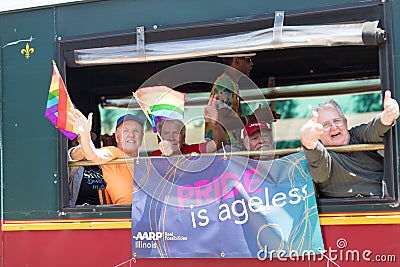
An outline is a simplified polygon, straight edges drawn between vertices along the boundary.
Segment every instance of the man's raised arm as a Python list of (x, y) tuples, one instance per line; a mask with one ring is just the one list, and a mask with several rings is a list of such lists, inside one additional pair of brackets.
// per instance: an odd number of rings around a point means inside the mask
[(78, 109), (71, 108), (69, 112), (70, 118), (68, 121), (70, 123), (76, 128), (80, 136), (80, 140), (79, 141), (84, 155), (85, 155), (86, 159), (90, 160), (99, 165), (115, 158), (108, 149), (104, 148), (95, 148), (95, 147), (91, 139), (92, 115), (92, 113), (90, 113), (87, 119)]

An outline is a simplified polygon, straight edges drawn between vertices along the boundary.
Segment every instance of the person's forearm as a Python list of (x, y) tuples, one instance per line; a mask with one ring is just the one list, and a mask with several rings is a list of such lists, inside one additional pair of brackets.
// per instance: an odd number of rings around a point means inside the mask
[(391, 126), (390, 125), (386, 125), (381, 122), (381, 114), (379, 114), (379, 115), (373, 118), (368, 124), (364, 124), (353, 127), (350, 131), (351, 131), (353, 136), (358, 140), (363, 143), (378, 143), (383, 142), (383, 138), (385, 133), (390, 130)]
[(316, 147), (312, 149), (303, 149), (306, 156), (308, 170), (315, 183), (322, 183), (328, 179), (331, 171), (332, 160), (328, 152), (324, 146), (319, 142), (318, 142)]
[(85, 159), (85, 156), (82, 149), (81, 145), (78, 145), (78, 146), (71, 148), (70, 154), (69, 155), (70, 159), (75, 160), (81, 160)]
[(224, 130), (222, 126), (218, 123), (213, 123), (211, 124), (212, 128), (212, 131), (213, 139), (215, 143), (217, 150), (221, 148), (222, 148), (222, 143), (227, 144), (226, 135)]
[(241, 129), (246, 125), (247, 121), (245, 117), (231, 116), (228, 115), (223, 113), (220, 113), (218, 117), (219, 119), (219, 123), (225, 128), (223, 129), (230, 130)]
[(90, 132), (88, 133), (82, 134), (80, 139), (80, 143), (82, 150), (83, 153), (86, 158), (86, 159), (94, 161), (98, 160), (98, 155), (97, 157), (96, 149), (91, 139)]

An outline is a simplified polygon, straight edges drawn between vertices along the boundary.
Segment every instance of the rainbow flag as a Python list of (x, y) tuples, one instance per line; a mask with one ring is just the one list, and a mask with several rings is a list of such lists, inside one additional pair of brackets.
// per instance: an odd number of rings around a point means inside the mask
[(156, 86), (152, 87), (146, 87), (138, 89), (137, 91), (133, 93), (141, 108), (143, 110), (151, 124), (155, 133), (156, 131), (156, 124), (159, 119), (183, 119), (184, 115), (184, 105), (186, 97), (186, 94), (174, 90), (168, 87), (164, 86)]
[(71, 140), (77, 137), (78, 133), (76, 129), (67, 121), (68, 117), (68, 111), (73, 105), (71, 101), (64, 83), (60, 74), (54, 61), (53, 62), (53, 67), (52, 78), (49, 90), (45, 116), (67, 137)]

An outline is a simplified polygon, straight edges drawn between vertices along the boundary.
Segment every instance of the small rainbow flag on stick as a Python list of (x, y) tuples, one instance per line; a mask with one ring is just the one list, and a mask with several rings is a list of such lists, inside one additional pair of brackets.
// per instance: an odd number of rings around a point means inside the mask
[(78, 133), (76, 129), (67, 121), (69, 109), (73, 106), (64, 83), (60, 74), (54, 61), (53, 62), (53, 67), (52, 78), (49, 90), (45, 116), (67, 137), (71, 140), (77, 137)]
[(153, 131), (156, 132), (156, 124), (159, 119), (177, 119), (181, 120), (184, 116), (184, 107), (186, 96), (186, 94), (174, 90), (166, 86), (156, 86), (152, 87), (146, 87), (138, 89), (137, 91), (133, 93), (141, 108), (145, 113), (153, 128)]

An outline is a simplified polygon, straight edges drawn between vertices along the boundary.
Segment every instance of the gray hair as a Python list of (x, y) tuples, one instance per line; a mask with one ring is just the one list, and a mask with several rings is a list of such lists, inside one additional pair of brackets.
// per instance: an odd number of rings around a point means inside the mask
[(343, 119), (345, 118), (344, 114), (338, 103), (335, 100), (332, 99), (328, 100), (327, 100), (321, 103), (312, 110), (318, 112), (320, 110), (322, 110), (332, 108), (337, 110), (340, 115)]

